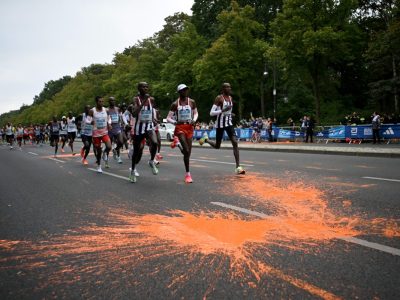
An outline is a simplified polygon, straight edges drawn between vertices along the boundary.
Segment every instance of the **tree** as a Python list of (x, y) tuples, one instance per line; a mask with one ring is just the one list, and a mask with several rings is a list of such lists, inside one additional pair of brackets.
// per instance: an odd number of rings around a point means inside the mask
[(335, 70), (331, 67), (336, 63), (345, 61), (350, 62), (353, 58), (351, 50), (355, 40), (359, 39), (357, 28), (351, 21), (352, 15), (356, 7), (356, 1), (350, 0), (337, 1), (331, 0), (287, 0), (284, 4), (282, 13), (278, 13), (276, 18), (271, 25), (274, 46), (278, 48), (282, 55), (290, 71), (300, 74), (305, 80), (307, 85), (312, 91), (314, 96), (316, 121), (319, 123), (321, 114), (322, 89), (327, 86), (331, 87), (336, 78)]
[(34, 104), (39, 104), (45, 101), (45, 100), (49, 100), (53, 98), (56, 94), (62, 90), (63, 88), (72, 78), (71, 76), (65, 76), (57, 80), (51, 80), (46, 83), (45, 84), (44, 88), (40, 93), (40, 94), (35, 96), (34, 99)]
[(222, 12), (218, 17), (219, 22), (219, 29), (222, 34), (205, 53), (194, 65), (194, 70), (196, 81), (196, 86), (203, 91), (219, 90), (222, 82), (230, 82), (239, 100), (239, 117), (242, 118), (246, 101), (244, 95), (246, 90), (258, 92), (258, 88), (260, 83), (260, 78), (258, 70), (262, 70), (263, 60), (262, 54), (264, 53), (266, 45), (259, 37), (264, 28), (263, 25), (254, 20), (254, 8), (247, 6), (240, 8), (237, 2), (231, 1), (231, 10)]

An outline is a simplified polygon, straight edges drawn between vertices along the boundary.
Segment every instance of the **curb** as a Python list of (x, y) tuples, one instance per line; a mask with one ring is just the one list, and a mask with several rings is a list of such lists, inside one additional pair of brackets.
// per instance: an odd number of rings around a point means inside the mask
[[(376, 152), (366, 151), (362, 149), (357, 148), (346, 151), (338, 149), (326, 149), (328, 148), (318, 149), (294, 148), (296, 146), (284, 147), (265, 146), (261, 147), (249, 147), (245, 145), (241, 145), (239, 142), (239, 150), (255, 151), (276, 152), (292, 153), (315, 154), (338, 155), (350, 156), (371, 157), (399, 158), (400, 158), (400, 149), (395, 152)], [(193, 148), (213, 149), (209, 145), (205, 145), (201, 146), (196, 143), (193, 143)], [(221, 144), (221, 149), (232, 149), (232, 145)], [(171, 142), (162, 141), (162, 146), (169, 146)]]

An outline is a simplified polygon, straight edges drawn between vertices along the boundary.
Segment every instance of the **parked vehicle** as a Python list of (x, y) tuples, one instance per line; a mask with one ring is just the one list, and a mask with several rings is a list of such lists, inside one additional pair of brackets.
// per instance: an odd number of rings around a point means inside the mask
[(176, 126), (170, 123), (161, 123), (159, 128), (159, 132), (161, 137), (161, 139), (165, 139), (169, 141), (172, 141), (173, 139), (175, 127)]

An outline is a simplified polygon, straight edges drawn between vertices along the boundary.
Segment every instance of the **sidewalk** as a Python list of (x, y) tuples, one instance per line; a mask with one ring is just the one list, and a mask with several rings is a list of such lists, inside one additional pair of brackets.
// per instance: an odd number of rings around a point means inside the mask
[[(382, 144), (378, 145), (368, 144), (363, 144), (331, 143), (327, 144), (309, 143), (308, 144), (299, 142), (276, 142), (272, 143), (264, 142), (255, 144), (250, 142), (240, 141), (239, 144), (239, 148), (243, 150), (262, 151), (287, 152), (300, 153), (311, 153), (322, 154), (339, 155), (360, 156), (385, 157), (400, 158), (400, 144), (388, 144), (390, 145)], [(221, 145), (221, 149), (231, 149), (233, 145), (228, 141), (223, 141)], [(207, 144), (200, 146), (197, 141), (193, 141), (193, 147), (212, 148)], [(169, 146), (171, 142), (162, 141), (163, 146)]]

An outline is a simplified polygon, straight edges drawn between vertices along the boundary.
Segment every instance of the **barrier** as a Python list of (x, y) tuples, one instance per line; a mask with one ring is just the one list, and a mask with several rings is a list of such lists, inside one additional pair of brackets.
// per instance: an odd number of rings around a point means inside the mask
[[(354, 126), (338, 125), (322, 131), (314, 132), (314, 136), (319, 139), (336, 140), (345, 140), (349, 139), (352, 140), (356, 139), (358, 140), (373, 139), (371, 125), (360, 125)], [(280, 139), (293, 140), (297, 138), (303, 138), (304, 133), (296, 130), (291, 130), (278, 127), (273, 127), (272, 135), (274, 139)], [(396, 124), (385, 124), (381, 125), (380, 134), (381, 138), (386, 139), (400, 139), (400, 125)], [(254, 130), (250, 128), (235, 128), (236, 134), (239, 140), (250, 140)], [(200, 139), (203, 135), (206, 132), (211, 139), (215, 139), (216, 135), (216, 129), (211, 130), (195, 130), (194, 135), (194, 139)], [(268, 137), (267, 130), (263, 129), (261, 132), (261, 138), (267, 141)], [(223, 139), (227, 141), (228, 137), (225, 132)]]

